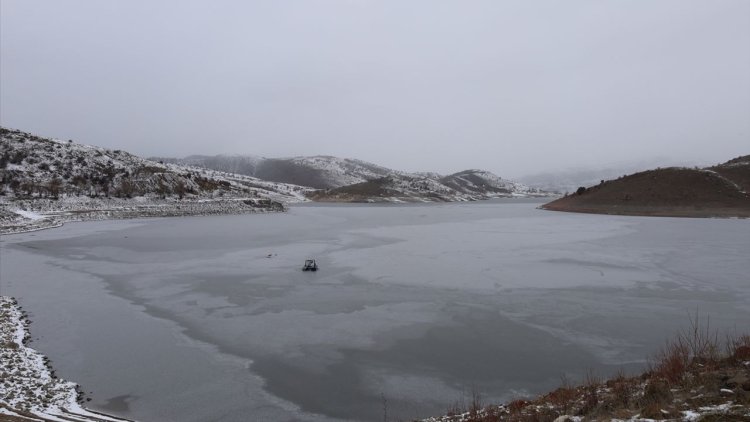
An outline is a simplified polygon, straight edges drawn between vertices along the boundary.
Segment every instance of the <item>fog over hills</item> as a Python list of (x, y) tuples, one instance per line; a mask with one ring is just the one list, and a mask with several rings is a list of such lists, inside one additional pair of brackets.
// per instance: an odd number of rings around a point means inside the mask
[(249, 155), (218, 155), (212, 156), (194, 155), (183, 158), (155, 157), (155, 160), (171, 163), (196, 166), (251, 176), (265, 180), (302, 185), (317, 189), (325, 189), (342, 187), (393, 174), (393, 170), (360, 160), (327, 156), (319, 156), (284, 158), (267, 158)]
[(552, 194), (542, 189), (533, 188), (517, 182), (504, 179), (490, 172), (482, 170), (466, 170), (448, 175), (431, 172), (412, 173), (391, 169), (361, 160), (328, 156), (318, 156), (283, 158), (265, 158), (254, 156), (190, 156), (182, 159), (172, 158), (154, 158), (161, 161), (185, 165), (191, 165), (222, 171), (232, 171), (269, 181), (294, 184), (322, 190), (311, 196), (314, 200), (337, 201), (403, 200), (408, 201), (457, 201), (486, 199), (494, 197), (533, 196), (546, 196)]
[(607, 180), (633, 173), (659, 167), (685, 167), (704, 166), (709, 163), (701, 163), (675, 160), (665, 157), (655, 157), (647, 160), (623, 161), (600, 164), (582, 167), (573, 167), (566, 169), (547, 171), (540, 171), (540, 169), (529, 169), (530, 173), (517, 179), (522, 183), (545, 190), (561, 192), (573, 192), (579, 187), (585, 187), (597, 184), (603, 180)]
[(127, 218), (149, 216), (221, 214), (284, 210), (284, 204), (311, 200), (342, 202), (394, 202), (471, 201), (502, 197), (550, 196), (550, 193), (502, 178), (483, 170), (469, 170), (446, 176), (435, 173), (405, 173), (359, 160), (322, 156), (271, 159), (252, 156), (193, 156), (182, 159), (146, 159), (119, 149), (114, 150), (34, 135), (20, 130), (0, 128), (0, 231), (9, 232), (45, 227), (76, 219)]

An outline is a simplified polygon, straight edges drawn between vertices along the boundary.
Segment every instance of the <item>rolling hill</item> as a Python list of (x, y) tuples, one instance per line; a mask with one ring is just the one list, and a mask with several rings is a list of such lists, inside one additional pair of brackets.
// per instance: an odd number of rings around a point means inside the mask
[(334, 189), (314, 191), (308, 196), (315, 201), (342, 202), (444, 202), (471, 201), (505, 197), (535, 197), (549, 196), (549, 193), (514, 182), (504, 180), (490, 172), (479, 170), (467, 170), (447, 176), (442, 176), (430, 173), (414, 174), (393, 174), (383, 177)]
[(575, 193), (545, 204), (542, 208), (550, 210), (610, 214), (693, 217), (750, 217), (750, 156), (743, 156), (715, 166), (703, 168), (688, 168), (672, 167), (645, 171), (603, 182), (597, 185), (586, 188), (581, 186)]
[(183, 165), (195, 166), (246, 175), (268, 181), (300, 185), (316, 189), (326, 189), (337, 188), (383, 177), (395, 173), (393, 170), (360, 160), (327, 156), (294, 157), (290, 158), (267, 158), (252, 156), (230, 155), (219, 155), (215, 156), (189, 156), (181, 159), (159, 157), (155, 159), (160, 161)]
[(303, 201), (309, 188), (257, 179), (252, 177), (201, 168), (167, 164), (142, 158), (121, 150), (112, 150), (65, 141), (41, 137), (17, 130), (0, 128), (0, 228), (7, 232), (26, 227), (38, 219), (40, 226), (56, 224), (65, 219), (79, 219), (173, 215), (219, 214), (283, 210), (286, 203)]
[(555, 194), (504, 179), (484, 170), (467, 170), (445, 176), (434, 172), (411, 173), (396, 170), (359, 160), (326, 156), (282, 158), (262, 158), (250, 156), (192, 156), (181, 159), (159, 158), (165, 162), (194, 165), (216, 170), (233, 171), (270, 181), (292, 183), (318, 189), (307, 196), (316, 201), (341, 202), (379, 202), (460, 201), (477, 200), (501, 197), (550, 196)]

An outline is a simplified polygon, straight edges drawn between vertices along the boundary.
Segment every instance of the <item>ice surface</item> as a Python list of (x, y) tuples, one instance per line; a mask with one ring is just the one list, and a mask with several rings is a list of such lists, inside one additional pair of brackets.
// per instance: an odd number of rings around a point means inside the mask
[[(689, 311), (711, 316), (711, 327), (732, 329), (750, 324), (750, 261), (750, 224), (745, 220), (647, 218), (570, 214), (536, 210), (538, 202), (512, 200), (468, 204), (383, 206), (325, 205), (296, 206), (284, 214), (80, 223), (49, 231), (3, 237), (2, 285), (29, 309), (40, 337), (35, 346), (50, 356), (63, 375), (93, 392), (92, 407), (110, 411), (119, 402), (121, 415), (148, 420), (242, 420), (246, 414), (273, 419), (315, 420), (320, 415), (348, 420), (382, 420), (383, 396), (387, 399), (389, 417), (406, 419), (443, 413), (449, 405), (468, 398), (473, 388), (481, 392), (485, 401), (510, 399), (521, 390), (530, 394), (558, 386), (561, 372), (577, 380), (590, 370), (603, 374), (639, 369), (667, 337), (686, 325)], [(316, 274), (299, 270), (306, 258), (316, 259), (321, 268)]]

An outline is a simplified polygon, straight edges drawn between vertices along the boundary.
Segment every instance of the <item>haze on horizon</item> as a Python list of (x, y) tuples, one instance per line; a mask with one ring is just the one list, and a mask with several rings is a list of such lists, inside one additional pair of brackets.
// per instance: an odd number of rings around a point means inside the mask
[(362, 159), (400, 170), (449, 172), (481, 167), (507, 177), (559, 169), (665, 157), (669, 161), (713, 164), (750, 152), (750, 2), (744, 0), (572, 1), (319, 0), (217, 1), (47, 1), (3, 0), (0, 4), (0, 125), (43, 135), (124, 150), (145, 156), (184, 156), (194, 154), (246, 154), (274, 157), (323, 154)]

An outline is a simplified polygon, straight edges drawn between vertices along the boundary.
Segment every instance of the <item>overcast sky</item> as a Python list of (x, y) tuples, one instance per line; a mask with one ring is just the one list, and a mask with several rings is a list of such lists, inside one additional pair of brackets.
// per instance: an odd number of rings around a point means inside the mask
[(452, 172), (467, 168), (483, 168), (509, 178), (542, 171), (662, 157), (679, 161), (713, 163), (750, 153), (750, 0), (537, 1), (341, 0), (201, 1), (63, 1), (1, 0), (0, 5), (0, 124), (43, 135), (125, 150), (141, 155), (250, 154), (270, 157), (325, 154), (362, 159), (402, 170)]

